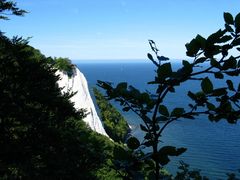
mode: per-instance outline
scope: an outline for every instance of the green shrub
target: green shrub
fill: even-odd
[[[70,59],[66,58],[61,58],[61,57],[59,58],[54,58],[54,67],[55,67],[59,70],[64,72],[67,73],[67,74],[70,78],[74,73],[74,65],[72,64]]]
[[[104,127],[107,133],[114,141],[119,142],[125,142],[127,135],[129,131],[129,127],[126,121],[122,115],[118,112],[116,108],[114,108],[100,92],[97,88],[94,88],[93,91],[96,98],[97,103],[100,110],[100,114],[104,125]]]

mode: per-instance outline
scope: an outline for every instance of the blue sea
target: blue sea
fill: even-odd
[[[177,169],[180,160],[190,164],[191,169],[200,169],[202,174],[212,179],[227,179],[226,173],[237,173],[240,168],[240,122],[236,124],[229,124],[224,120],[217,123],[210,122],[205,116],[201,116],[194,120],[180,120],[170,125],[164,132],[162,138],[162,145],[169,145],[179,147],[186,147],[187,151],[181,156],[171,158],[171,162],[166,167],[170,172],[175,173]],[[83,72],[87,79],[90,90],[96,86],[97,80],[102,80],[111,82],[115,84],[122,82],[126,82],[143,91],[149,91],[154,92],[154,86],[148,85],[147,82],[154,80],[155,68],[149,61],[128,61],[80,61],[76,62],[79,69]],[[190,90],[196,92],[201,89],[198,81],[191,81],[176,89],[176,93],[169,94],[164,102],[167,105],[171,108],[182,106],[187,107],[188,105],[189,99],[186,95],[187,91]],[[139,125],[142,121],[132,113],[123,113],[129,124],[135,127],[134,135],[141,139],[143,138],[143,134],[139,130]],[[223,85],[224,82],[220,81],[214,81],[214,85],[217,86]],[[175,61],[172,68],[176,68],[180,66],[180,62]],[[240,83],[240,77],[234,79],[234,83]],[[116,103],[113,104],[120,110],[121,110],[120,106]]]

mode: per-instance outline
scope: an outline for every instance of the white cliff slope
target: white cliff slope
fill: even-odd
[[[83,120],[87,123],[92,130],[97,132],[106,136],[108,136],[104,129],[101,121],[97,114],[96,110],[89,92],[88,85],[85,76],[80,72],[78,68],[75,67],[74,73],[72,77],[70,77],[65,73],[61,71],[57,71],[56,74],[61,76],[59,82],[58,80],[59,87],[63,88],[62,92],[68,92],[66,91],[70,90],[70,92],[78,92],[70,99],[74,104],[74,106],[77,110],[83,108],[87,110],[88,114]]]

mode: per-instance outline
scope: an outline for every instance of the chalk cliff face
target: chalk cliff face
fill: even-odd
[[[89,92],[88,85],[85,76],[81,73],[79,69],[75,67],[74,73],[72,77],[70,77],[65,73],[61,71],[57,71],[56,74],[61,76],[59,82],[58,80],[59,87],[63,88],[62,92],[68,92],[66,91],[70,90],[70,92],[78,92],[70,99],[74,104],[74,106],[77,110],[83,108],[87,110],[88,114],[83,120],[87,123],[92,130],[97,132],[106,136],[108,136],[99,117],[98,116],[96,110]]]

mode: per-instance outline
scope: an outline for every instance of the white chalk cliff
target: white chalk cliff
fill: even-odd
[[[88,114],[83,120],[85,121],[92,130],[97,132],[106,136],[108,136],[98,115],[97,114],[95,107],[89,92],[87,81],[84,75],[80,71],[76,66],[74,72],[73,76],[70,77],[65,73],[59,70],[55,73],[60,76],[60,80],[58,82],[59,87],[63,88],[61,92],[66,92],[70,89],[70,92],[76,92],[76,94],[70,99],[74,104],[74,106],[77,110],[82,108],[87,110]]]

